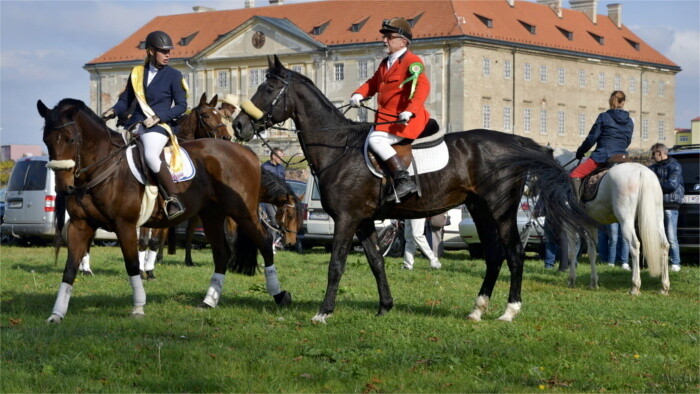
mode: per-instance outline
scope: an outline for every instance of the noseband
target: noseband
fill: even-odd
[[[277,75],[268,73],[266,77],[268,79],[272,78],[276,79],[284,84],[273,100],[270,104],[268,110],[260,117],[256,119],[242,107],[251,120],[251,124],[256,134],[263,130],[271,128],[275,123],[272,118],[272,115],[278,104],[283,96],[286,98],[286,94],[292,74],[288,73],[285,79]],[[285,98],[285,110],[287,101]]]

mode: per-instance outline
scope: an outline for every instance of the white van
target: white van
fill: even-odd
[[[304,214],[303,228],[305,229],[302,239],[302,246],[306,248],[321,245],[330,251],[334,232],[334,221],[322,208],[319,188],[315,177],[311,176],[308,181],[306,187],[306,191],[303,198]],[[375,226],[378,232],[390,223],[389,219],[383,221],[379,220],[375,221]],[[357,238],[355,236],[355,242],[359,242]]]
[[[45,167],[49,160],[48,156],[29,156],[17,160],[10,176],[5,198],[6,204],[3,224],[0,227],[1,234],[10,236],[19,240],[51,240],[55,235],[54,223],[56,194],[55,189],[55,177],[53,172]],[[99,229],[95,238],[102,244],[115,244],[116,234]]]

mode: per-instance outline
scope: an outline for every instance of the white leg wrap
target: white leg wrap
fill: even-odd
[[[79,271],[89,272],[93,272],[91,271],[90,260],[90,256],[87,252],[81,261],[79,268]]]
[[[138,252],[139,264],[139,269],[142,271],[144,271],[146,256],[147,251],[140,251]]]
[[[132,287],[133,293],[133,299],[135,307],[143,307],[146,303],[146,294],[144,289],[142,280],[140,275],[129,276],[129,280]]]
[[[275,296],[281,292],[281,287],[279,282],[275,265],[273,265],[264,268],[265,274],[267,291],[271,296]]]
[[[214,273],[211,278],[210,285],[207,291],[205,298],[203,302],[208,305],[212,307],[216,307],[220,299],[224,282],[225,275],[216,273]]]
[[[55,304],[53,308],[52,314],[63,318],[67,312],[68,307],[73,287],[72,285],[62,282],[59,287],[57,298]]]
[[[157,251],[148,250],[146,253],[146,258],[144,264],[144,271],[151,271],[154,269],[157,256]]]
[[[470,320],[481,321],[482,314],[486,312],[488,308],[489,301],[489,297],[483,296],[480,295],[476,298],[473,311],[466,317]]]
[[[520,312],[521,308],[521,304],[522,303],[519,302],[515,303],[508,303],[506,309],[504,313],[498,320],[510,322],[512,322],[516,315]]]

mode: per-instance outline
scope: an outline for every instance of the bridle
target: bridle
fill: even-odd
[[[288,89],[291,77],[291,73],[288,72],[285,79],[275,74],[269,73],[266,75],[266,79],[274,78],[284,84],[270,104],[267,111],[265,111],[262,117],[256,120],[249,116],[255,135],[261,138],[260,133],[263,130],[273,128],[275,123],[272,118],[273,113],[281,99],[284,97],[284,108],[286,111],[288,102],[286,93]]]
[[[203,107],[196,107],[195,110],[197,117],[198,124],[205,133],[208,138],[216,138],[217,136],[213,131],[221,127],[226,128],[226,125],[222,122],[218,123],[216,126],[210,127],[204,120],[202,116],[202,110],[209,110],[216,111],[216,108],[209,106]]]

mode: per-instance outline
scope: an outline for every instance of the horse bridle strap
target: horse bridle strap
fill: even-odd
[[[197,118],[198,122],[209,138],[215,138],[216,136],[209,128],[207,124],[204,121],[201,115],[201,111],[207,109],[217,110],[215,108],[210,106],[205,106],[207,107],[199,107],[195,108],[195,113],[197,114]],[[222,122],[213,127],[213,129],[216,129],[220,127],[226,127],[226,125]]]

